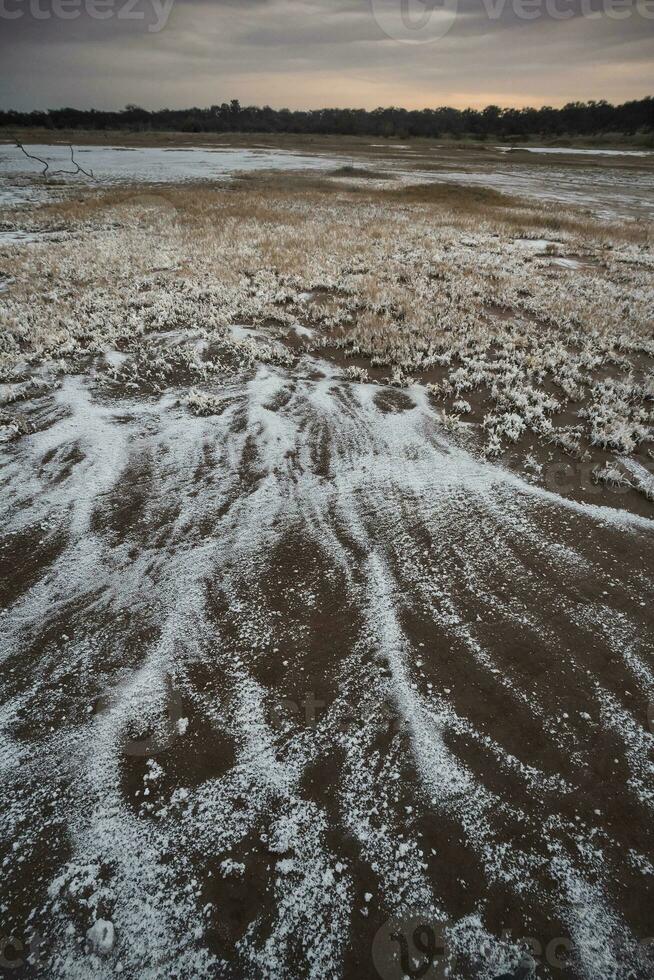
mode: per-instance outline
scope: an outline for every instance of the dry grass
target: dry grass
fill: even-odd
[[[244,173],[230,180],[205,183],[201,186],[161,185],[145,191],[142,185],[97,190],[82,188],[61,200],[43,206],[28,219],[28,226],[33,228],[74,225],[92,219],[100,211],[123,207],[140,209],[170,207],[176,211],[181,222],[201,222],[217,208],[223,213],[246,219],[291,221],[287,213],[293,200],[324,205],[327,197],[336,204],[363,203],[382,206],[390,212],[400,207],[415,208],[418,222],[426,216],[442,225],[464,227],[473,219],[480,227],[526,237],[544,237],[549,233],[561,233],[598,244],[621,242],[651,246],[653,239],[652,222],[601,222],[574,210],[555,212],[531,200],[509,195],[493,189],[449,182],[384,186],[369,186],[370,181],[385,180],[388,175],[344,166],[338,171],[322,176],[287,173]],[[346,183],[332,176],[355,176],[363,179],[359,184]],[[4,217],[11,225],[12,213],[8,211]],[[25,216],[21,215],[21,226],[25,226]]]
[[[558,219],[551,211],[492,190],[449,184],[380,187],[364,182],[353,187],[327,177],[257,174],[214,185],[143,187],[85,191],[32,212],[33,228],[61,230],[61,240],[0,252],[2,267],[15,281],[0,298],[3,333],[0,365],[9,381],[28,355],[34,364],[54,359],[74,370],[88,351],[132,347],[145,365],[150,334],[159,330],[199,329],[223,341],[230,323],[276,323],[280,334],[298,320],[314,327],[324,352],[404,386],[411,377],[424,381],[449,410],[473,402],[465,417],[482,424],[489,453],[528,436],[580,456],[592,446],[608,452],[631,452],[649,443],[652,359],[654,355],[651,226],[599,224],[577,215]],[[314,289],[321,297],[307,305],[300,297]],[[564,266],[570,255],[581,257],[579,269]],[[257,358],[248,351],[244,363]]]

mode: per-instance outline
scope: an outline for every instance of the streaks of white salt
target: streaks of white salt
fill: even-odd
[[[106,350],[104,353],[104,357],[110,367],[117,369],[121,367],[125,363],[128,358],[128,355],[122,352],[114,350]]]
[[[383,563],[377,555],[372,555],[369,564],[370,627],[382,653],[389,663],[392,675],[392,686],[399,716],[408,723],[415,760],[422,781],[435,809],[456,814],[473,848],[482,855],[490,881],[500,879],[511,882],[516,891],[520,892],[530,867],[534,870],[539,862],[516,847],[510,855],[495,845],[490,819],[497,802],[485,788],[475,781],[472,775],[447,747],[444,738],[446,726],[433,701],[428,707],[412,686],[407,665],[407,643],[396,621],[394,591]],[[464,809],[460,804],[464,798],[466,802]]]
[[[40,185],[32,184],[25,184],[17,185],[14,177],[0,176],[0,206],[10,208],[19,207],[26,204],[31,204],[46,200],[53,195],[51,189]]]
[[[93,399],[81,378],[69,376],[54,396],[55,408],[62,411],[61,417],[51,426],[36,433],[24,443],[34,470],[46,454],[56,452],[63,446],[80,446],[82,457],[77,467],[73,469],[71,479],[62,487],[45,485],[32,504],[44,517],[72,508],[74,516],[70,527],[79,538],[88,528],[91,511],[97,498],[112,487],[123,469],[126,457],[126,436],[120,426],[115,424],[114,417],[117,413],[110,406],[103,406]]]
[[[293,324],[291,329],[300,337],[309,339],[315,336],[315,329],[308,327],[298,323]]]
[[[251,340],[249,339],[256,338],[261,332],[253,328],[247,327],[237,324],[229,324],[229,331],[233,338],[238,341]]]
[[[520,238],[514,240],[514,244],[519,248],[528,252],[535,252],[537,253],[544,252],[548,249],[557,247],[561,244],[552,240],[532,238]]]
[[[634,478],[639,487],[650,499],[654,499],[654,474],[637,460],[632,457],[626,456],[620,460],[622,464]]]
[[[601,708],[601,719],[603,724],[614,733],[624,746],[624,753],[630,769],[630,774],[627,785],[641,805],[654,811],[654,764],[651,760],[654,752],[654,733],[648,731],[643,722],[634,717],[632,711],[620,704],[617,698],[597,684],[595,694]]]
[[[634,678],[638,683],[643,695],[654,699],[654,674],[647,665],[644,658],[648,648],[648,638],[633,623],[625,613],[615,610],[604,604],[586,604],[570,611],[571,618],[593,630],[593,632],[604,637],[608,646],[617,657],[621,657]]]
[[[410,786],[422,813],[444,813],[459,826],[484,867],[489,889],[499,881],[524,900],[550,839],[539,826],[530,826],[538,846],[510,847],[506,819],[530,820],[516,801],[507,806],[473,774],[448,741],[450,732],[465,732],[529,788],[540,775],[437,697],[422,694],[415,682],[416,651],[401,622],[403,609],[431,591],[423,581],[433,570],[411,548],[411,525],[435,537],[454,533],[473,501],[495,528],[504,554],[507,541],[538,539],[537,515],[564,513],[631,533],[651,532],[652,523],[602,508],[570,504],[454,447],[437,432],[434,412],[417,389],[407,410],[384,416],[375,406],[375,386],[342,387],[330,366],[307,359],[303,367],[319,366],[324,377],[314,380],[262,365],[250,379],[225,385],[226,411],[212,419],[195,419],[176,406],[174,393],[160,400],[100,400],[78,379],[69,379],[53,401],[59,418],[6,452],[13,472],[11,527],[21,530],[56,513],[70,534],[63,552],[4,617],[13,650],[73,602],[81,607],[76,636],[61,652],[43,651],[32,679],[34,692],[42,687],[41,670],[55,659],[79,666],[89,702],[101,686],[111,706],[63,736],[41,741],[35,769],[48,782],[47,758],[67,756],[66,770],[76,773],[75,806],[58,813],[69,829],[73,854],[52,882],[52,976],[82,976],[89,966],[69,910],[82,878],[105,895],[116,930],[116,955],[128,973],[154,977],[174,945],[175,967],[204,978],[230,969],[199,942],[206,924],[199,885],[184,890],[209,852],[224,860],[253,833],[264,834],[273,853],[291,853],[294,863],[272,873],[272,917],[254,915],[237,944],[239,961],[261,976],[293,977],[293,951],[300,945],[314,978],[338,975],[354,906],[347,857],[327,840],[331,819],[301,784],[308,764],[338,746],[344,753],[338,799],[341,814],[373,874],[388,911],[444,915],[448,909],[438,871],[429,872],[421,841],[407,823],[392,786]],[[356,704],[359,720],[356,734],[344,734],[337,722],[347,706],[338,696],[315,732],[281,735],[266,720],[273,692],[255,676],[264,649],[283,627],[259,597],[260,580],[269,573],[275,546],[297,528],[328,565],[340,570],[364,626],[358,642],[339,665],[326,664]],[[125,801],[122,778],[124,739],[163,724],[168,675],[234,744],[234,761],[224,771],[184,790],[182,810],[163,789],[153,819],[138,819]],[[550,883],[583,948],[592,927],[605,937],[628,936],[628,928],[613,917],[596,869],[564,857]],[[411,753],[380,754],[373,705],[389,698],[408,726]],[[139,528],[129,526],[118,543],[92,513],[114,499],[129,499],[136,482],[145,499]],[[247,655],[207,609],[207,587],[222,589]],[[192,667],[208,666],[221,677],[219,700],[211,705],[191,680]],[[467,540],[489,603],[495,594],[481,537]],[[637,757],[644,747],[630,730],[634,790],[644,793],[649,774]],[[154,635],[136,650],[124,614],[141,616]],[[468,629],[462,639],[487,672],[501,670]],[[462,619],[445,576],[435,577],[455,629]],[[363,662],[370,652],[386,659],[391,675],[387,681]],[[504,671],[495,677],[525,703],[517,678]],[[587,950],[582,957],[586,973],[606,962]],[[81,457],[69,473],[60,464],[74,445]],[[326,451],[326,477],[314,460],[320,444]],[[577,555],[570,545],[559,559],[572,569]],[[177,508],[160,533],[158,523],[172,501]],[[564,793],[561,782],[544,774],[543,786]],[[100,884],[100,866],[112,868],[110,885]],[[558,828],[571,852],[583,835],[571,839]],[[98,976],[110,975],[110,965],[97,964]],[[11,710],[4,720],[11,735]],[[55,457],[41,469],[44,454]]]
[[[634,174],[629,170],[616,168],[604,174],[596,167],[572,174],[563,168],[548,167],[546,173],[539,168],[537,173],[528,167],[522,167],[508,160],[502,168],[474,171],[459,169],[444,169],[440,171],[399,171],[406,180],[492,187],[509,194],[533,198],[540,201],[564,202],[577,206],[589,207],[601,219],[631,218],[644,215],[650,217],[654,214],[654,183],[650,172]]]
[[[551,263],[561,268],[572,270],[577,270],[584,267],[583,261],[577,258],[571,257],[554,257]]]
[[[525,147],[516,146],[514,147],[498,147],[498,149],[505,151],[513,149],[526,150],[527,152],[560,155],[560,154],[590,156],[639,157],[647,157],[653,155],[652,151],[643,150],[621,149],[585,148],[561,147],[535,147],[531,146]]]
[[[45,240],[49,237],[52,237],[52,233],[38,232],[40,233],[17,230],[0,230],[0,247],[17,246],[32,244],[39,241]]]
[[[550,866],[553,877],[559,881],[566,906],[566,918],[569,924],[572,947],[572,961],[580,976],[586,980],[594,980],[599,976],[612,980],[627,980],[640,965],[638,942],[630,933],[620,915],[612,908],[602,885],[582,876],[575,867],[569,855],[559,841],[553,841],[550,846]],[[601,869],[601,851],[597,861],[598,867],[593,869],[596,875]]]

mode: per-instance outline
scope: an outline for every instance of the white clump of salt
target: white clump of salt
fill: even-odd
[[[87,931],[86,935],[93,952],[100,955],[107,955],[112,951],[115,941],[115,932],[113,923],[110,920],[98,919]]]
[[[229,858],[220,863],[220,869],[223,877],[234,876],[241,876],[245,873],[246,867],[244,863],[237,862]]]

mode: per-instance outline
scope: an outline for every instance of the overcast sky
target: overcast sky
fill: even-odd
[[[613,102],[642,97],[654,91],[654,0],[475,0],[41,0],[0,0],[0,104],[5,108],[52,108],[62,106],[114,108],[133,102],[149,108],[208,105],[238,98],[241,102],[291,107],[402,105],[408,107],[559,104],[576,99],[605,98]]]

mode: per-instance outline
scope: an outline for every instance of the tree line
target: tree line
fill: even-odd
[[[120,130],[135,132],[166,131],[201,133],[247,132],[252,133],[332,134],[396,138],[425,137],[442,137],[509,140],[538,136],[551,138],[607,136],[636,138],[640,142],[654,145],[654,97],[648,97],[615,106],[605,101],[571,102],[560,108],[502,108],[492,104],[481,110],[444,107],[416,110],[391,107],[371,110],[329,108],[314,110],[273,109],[269,106],[243,106],[236,100],[204,108],[147,110],[131,104],[118,111],[66,108],[43,111],[20,112],[13,110],[0,111],[0,127],[41,127],[49,129]]]

